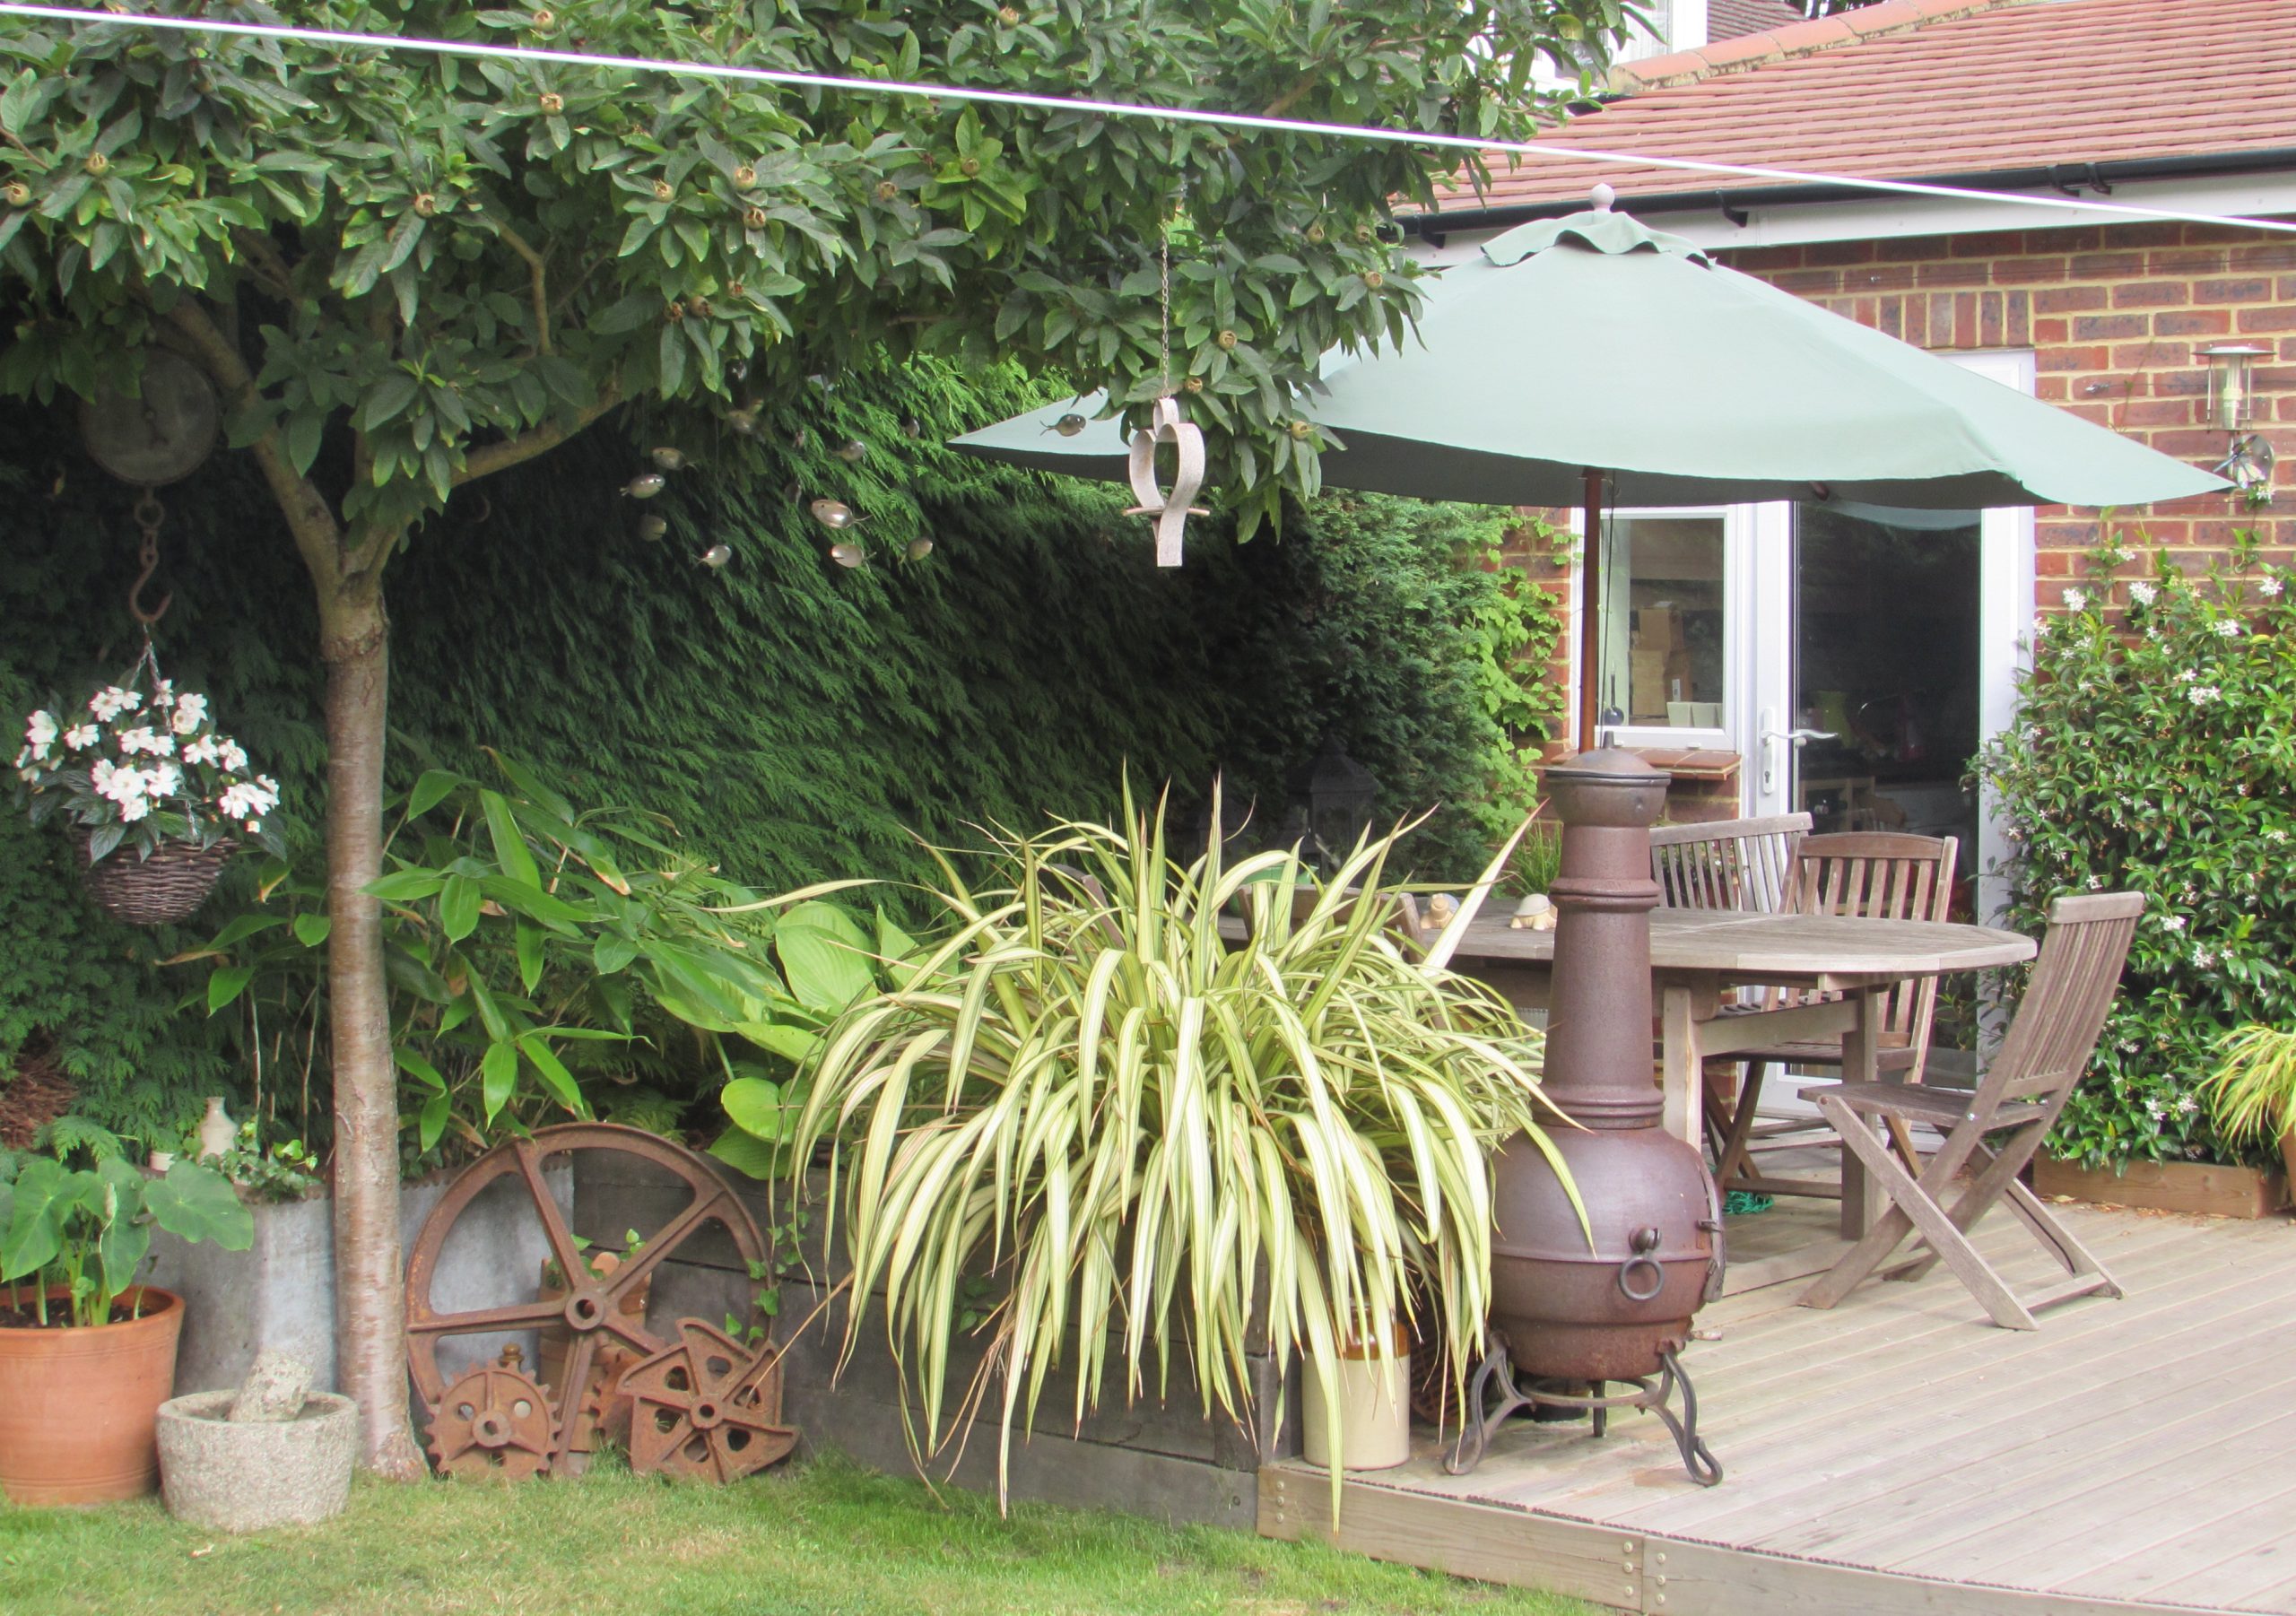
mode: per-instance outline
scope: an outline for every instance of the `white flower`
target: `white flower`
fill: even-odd
[[[2279,578],[2273,577],[2267,577],[2261,580],[2258,586],[2261,593],[2267,598],[2276,598],[2282,594],[2283,586]]]
[[[216,805],[226,816],[239,820],[257,820],[277,805],[275,785],[265,781],[242,781],[233,782],[216,800]]]
[[[2196,708],[2204,707],[2213,701],[2221,699],[2222,693],[2220,688],[2213,685],[2197,685],[2187,692],[2189,701]]]
[[[2274,828],[2266,832],[2266,839],[2274,843],[2286,843],[2289,838],[2289,832],[2283,828]]]
[[[171,796],[179,793],[183,784],[183,775],[180,767],[173,761],[165,761],[153,768],[142,771],[147,793],[155,797]]]
[[[107,686],[90,699],[89,709],[100,720],[109,722],[123,713],[135,710],[142,705],[143,699],[137,692],[115,686]]]
[[[2172,933],[2181,933],[2186,927],[2186,919],[2181,916],[2170,915],[2162,917],[2161,921],[2163,929]]]
[[[26,740],[31,754],[35,758],[44,760],[59,734],[59,726],[56,718],[45,710],[38,710],[29,716],[26,729]]]
[[[146,753],[155,756],[172,756],[176,746],[173,737],[145,725],[123,732],[118,738],[119,750],[125,754]]]
[[[2145,1108],[2149,1116],[2156,1122],[2163,1119],[2166,1114],[2165,1108],[2156,1098],[2147,1097],[2144,1102]]]
[[[2066,610],[2077,613],[2084,610],[2088,604],[2088,597],[2085,591],[2076,586],[2065,588],[2062,594],[2062,602]]]
[[[2217,955],[2213,951],[2205,948],[2196,948],[2192,957],[2194,965],[2205,970],[2213,968],[2216,962]]]
[[[120,805],[120,817],[124,822],[133,823],[145,817],[150,813],[152,805],[148,800],[141,796],[123,801]]]
[[[134,768],[112,765],[109,760],[98,760],[91,770],[91,781],[97,794],[125,806],[130,803],[142,800],[144,791],[144,781],[142,773]]]
[[[2196,680],[2197,676],[2196,671],[2192,669],[2186,669],[2179,672],[2177,677],[2180,682],[2191,682]]]
[[[2098,890],[2102,888],[2104,884],[2104,878],[2100,874],[2092,873],[2087,879],[2087,885],[2092,890]]]
[[[247,755],[235,741],[222,738],[217,756],[222,765],[227,770],[237,772],[244,769],[248,762]]]
[[[2229,639],[2239,637],[2242,631],[2240,625],[2237,621],[2230,619],[2219,620],[2213,626],[2213,630],[2219,637]]]
[[[200,728],[206,719],[206,699],[200,694],[187,693],[176,702],[170,725],[177,735],[188,736]]]
[[[221,747],[215,736],[209,734],[191,741],[185,746],[182,755],[186,762],[195,765],[214,765],[221,758]]]
[[[151,705],[155,708],[166,708],[171,706],[175,700],[172,680],[162,679],[156,682],[151,699]]]
[[[83,724],[65,732],[62,737],[65,744],[74,751],[83,751],[97,744],[101,737],[101,731],[94,724]]]
[[[2157,597],[2157,587],[2149,582],[2140,580],[2129,584],[2129,594],[2133,602],[2145,607],[2152,604]]]
[[[2181,1113],[2190,1115],[2199,1110],[2198,1103],[2191,1095],[2186,1095],[2178,1100],[2176,1108]]]

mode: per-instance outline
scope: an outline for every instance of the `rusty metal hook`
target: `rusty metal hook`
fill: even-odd
[[[134,508],[133,515],[143,534],[138,556],[142,567],[128,593],[128,604],[132,614],[148,630],[159,622],[172,604],[172,590],[162,596],[155,608],[146,609],[143,603],[143,592],[159,567],[158,532],[166,512],[153,492],[147,488]]]

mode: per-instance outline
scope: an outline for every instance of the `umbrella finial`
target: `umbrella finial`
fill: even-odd
[[[1594,211],[1606,213],[1612,210],[1617,193],[1610,184],[1598,182],[1590,188],[1590,198]]]

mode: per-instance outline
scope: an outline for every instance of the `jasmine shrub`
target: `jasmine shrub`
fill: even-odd
[[[2066,612],[2037,621],[2018,726],[1989,742],[1977,766],[1997,796],[2013,849],[2013,924],[2037,934],[2053,896],[2097,890],[2140,891],[2150,898],[2093,1069],[2066,1109],[2048,1147],[2058,1156],[2100,1167],[2135,1159],[2238,1160],[2270,1149],[2269,1142],[2231,1143],[2214,1127],[2202,1091],[2228,1030],[2248,1023],[2296,1025],[2296,586],[2289,569],[2258,565],[2246,534],[2230,563],[2191,580],[2169,567],[2116,587],[2112,575],[2130,553],[2110,544],[2092,554],[2090,586],[2066,591]]]

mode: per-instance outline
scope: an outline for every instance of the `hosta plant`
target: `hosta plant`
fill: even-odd
[[[992,1389],[1001,1395],[1000,1475],[1016,1422],[1031,1429],[1048,1376],[1073,1353],[1075,1421],[1101,1402],[1113,1371],[1126,1398],[1164,1394],[1175,1355],[1191,1370],[1206,1412],[1247,1422],[1256,1325],[1282,1371],[1297,1359],[1324,1384],[1333,1452],[1339,1449],[1339,1356],[1419,1307],[1418,1338],[1443,1342],[1453,1365],[1475,1362],[1490,1289],[1492,1148],[1520,1129],[1540,1142],[1539,1040],[1496,991],[1442,969],[1465,916],[1424,956],[1389,930],[1396,905],[1382,883],[1396,836],[1360,843],[1307,906],[1292,902],[1303,873],[1295,850],[1226,862],[1217,838],[1190,859],[1168,852],[1163,811],[1136,812],[1127,794],[1122,825],[1065,822],[1033,838],[998,837],[987,882],[976,886],[944,860],[934,938],[831,1030],[794,1134],[800,1151],[826,1142],[857,1299],[882,1290],[891,1342],[923,1412],[909,1438],[920,1463],[939,1452]],[[951,1350],[976,1309],[986,1350],[972,1384],[952,1396]],[[847,1354],[868,1325],[859,1304],[848,1312]]]
[[[48,1156],[0,1151],[0,1301],[47,1325],[52,1322],[86,1328],[113,1322],[116,1307],[148,1252],[154,1225],[189,1241],[212,1240],[225,1250],[243,1250],[253,1243],[253,1217],[221,1172],[179,1160],[161,1177],[152,1177],[117,1154],[76,1169]],[[50,1320],[50,1290],[60,1292],[61,1318]],[[140,1295],[128,1303],[132,1317]]]

